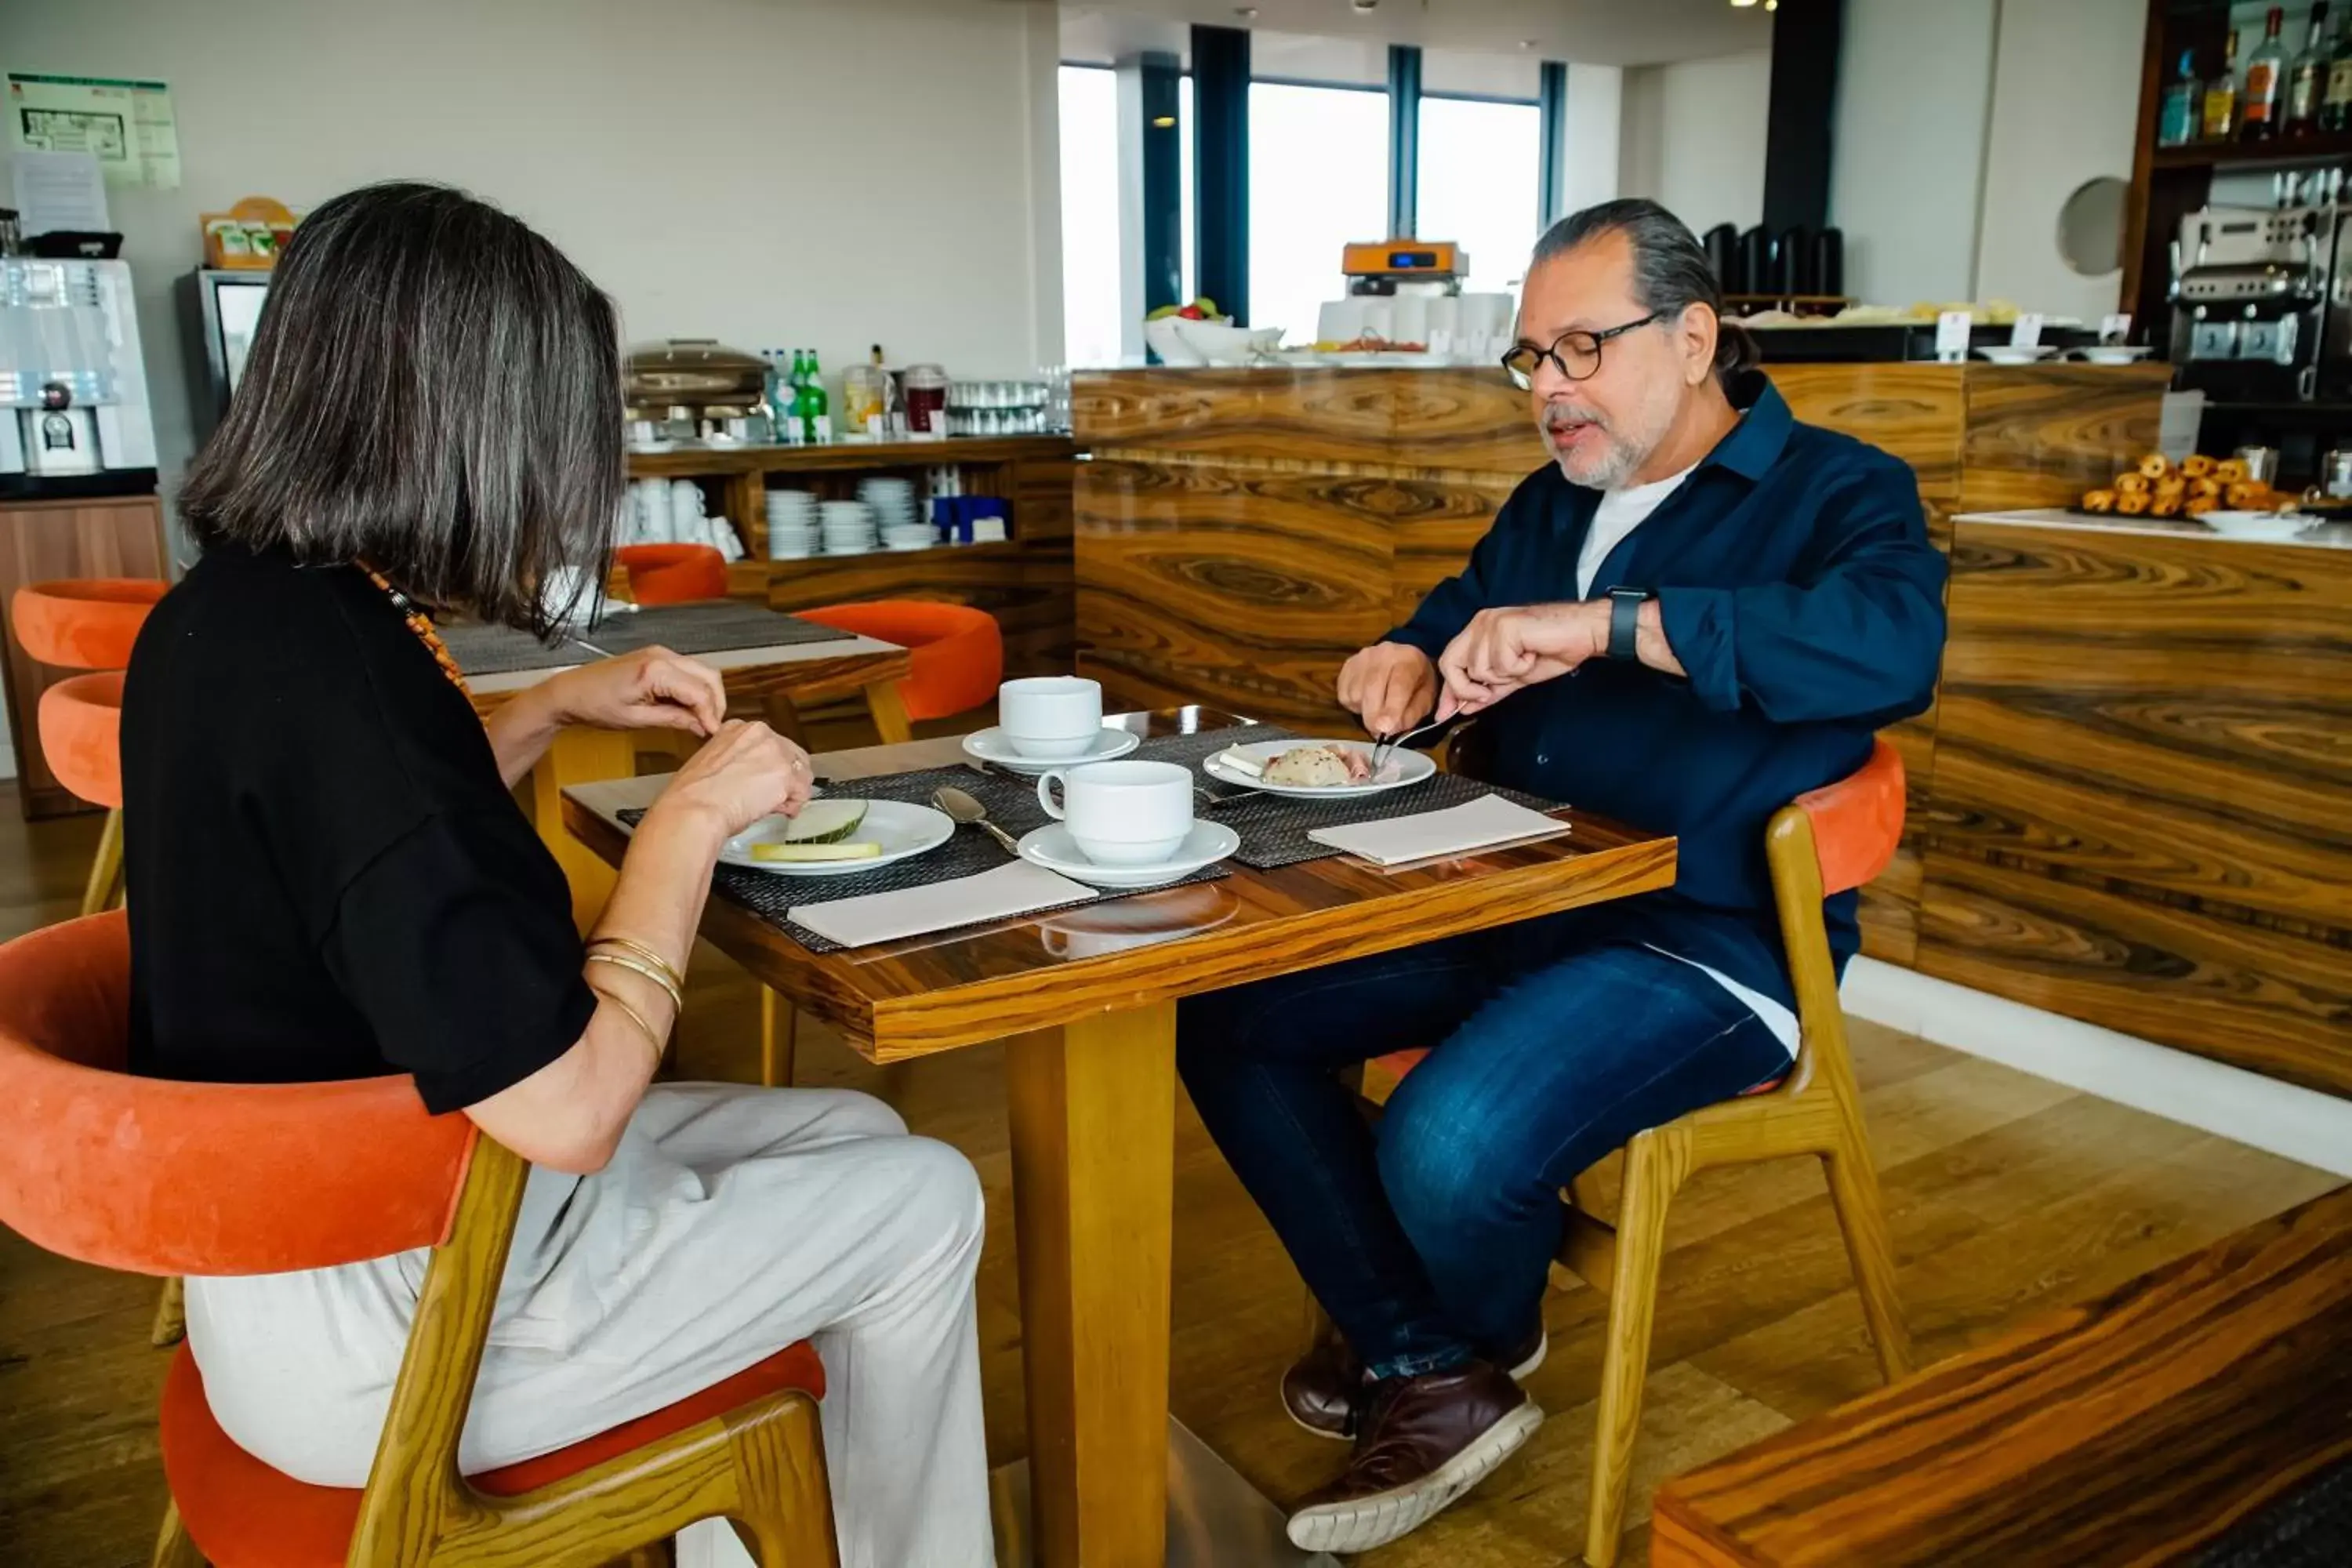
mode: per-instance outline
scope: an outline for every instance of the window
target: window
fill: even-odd
[[[1317,341],[1320,304],[1342,296],[1341,251],[1348,242],[1383,239],[1387,225],[1388,98],[1381,92],[1259,81],[1251,85],[1249,166],[1250,326],[1283,329],[1291,346]]]
[[[1064,66],[1059,70],[1059,125],[1066,361],[1075,366],[1116,364],[1120,359],[1123,326],[1118,99],[1117,73],[1106,68]]]
[[[1473,269],[1465,288],[1484,292],[1515,291],[1538,237],[1541,120],[1538,107],[1527,104],[1424,96],[1420,104],[1417,238],[1456,241],[1467,251]]]

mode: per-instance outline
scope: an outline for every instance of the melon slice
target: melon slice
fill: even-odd
[[[836,843],[849,839],[862,825],[867,814],[868,803],[862,800],[824,800],[808,802],[792,821],[784,842],[796,845],[820,845]]]
[[[843,861],[878,858],[883,852],[883,846],[875,842],[819,842],[789,841],[759,843],[751,846],[750,856],[755,861],[775,863],[804,863]]]

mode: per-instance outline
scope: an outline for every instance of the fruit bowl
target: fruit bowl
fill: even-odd
[[[1192,324],[1172,315],[1147,321],[1144,324],[1145,342],[1164,364],[1175,367],[1199,367],[1209,363],[1206,354],[1196,349],[1179,333],[1179,327]]]
[[[1281,328],[1252,329],[1218,321],[1193,321],[1172,317],[1179,337],[1211,365],[1237,366],[1249,364],[1258,355],[1274,353],[1282,335]]]

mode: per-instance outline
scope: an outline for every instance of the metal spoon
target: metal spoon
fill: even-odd
[[[1018,856],[1018,843],[1009,833],[990,819],[985,805],[970,794],[955,786],[948,785],[935,790],[931,803],[960,825],[976,825],[986,830],[1007,850]]]

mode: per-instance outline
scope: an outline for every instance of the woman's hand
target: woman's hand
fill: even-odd
[[[569,670],[542,683],[556,722],[617,731],[675,729],[706,738],[717,733],[724,722],[727,700],[721,676],[708,664],[656,647]]]
[[[759,722],[729,721],[720,725],[716,734],[676,774],[649,814],[701,821],[712,833],[712,855],[718,843],[772,814],[795,815],[810,797],[814,787],[813,771],[805,751]]]

